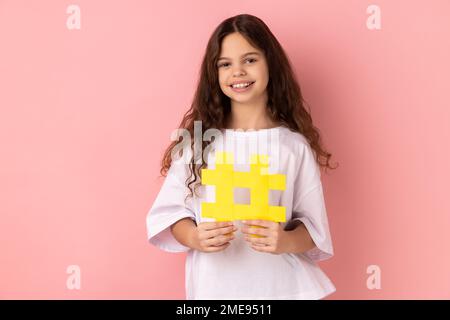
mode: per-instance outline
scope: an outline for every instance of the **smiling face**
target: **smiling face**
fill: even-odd
[[[250,103],[258,101],[262,99],[267,99],[267,93],[266,89],[269,79],[268,67],[263,52],[254,47],[239,33],[235,32],[226,36],[223,40],[221,46],[221,50],[217,64],[220,87],[224,94],[230,98],[232,102],[245,103]],[[236,88],[231,86],[236,83],[245,83]]]

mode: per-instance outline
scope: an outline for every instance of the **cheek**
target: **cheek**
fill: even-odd
[[[225,83],[221,83],[220,86],[221,89],[223,93],[229,94],[228,93],[229,89],[227,85]]]
[[[256,79],[258,79],[257,84],[258,89],[263,90],[266,88],[268,81],[268,73],[266,68],[263,67],[256,69],[254,74]]]
[[[226,78],[224,74],[223,76],[223,73],[219,73],[218,78],[219,84],[222,90],[226,90],[227,86],[226,82]]]
[[[263,80],[262,82],[266,84],[267,84],[269,78],[268,71],[266,68],[262,68],[260,71],[260,75],[259,75],[262,80]]]
[[[255,83],[256,85],[257,83],[257,87],[256,87],[258,92],[264,92],[262,91],[266,90],[268,82],[268,77],[264,75],[261,75],[258,79],[260,80]]]

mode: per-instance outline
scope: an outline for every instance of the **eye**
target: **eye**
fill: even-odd
[[[250,61],[250,63],[253,63],[257,61],[257,60],[253,58],[249,58],[244,61],[247,61],[245,62]],[[219,64],[218,67],[218,68],[223,67],[225,67],[230,64],[226,62],[226,63]]]

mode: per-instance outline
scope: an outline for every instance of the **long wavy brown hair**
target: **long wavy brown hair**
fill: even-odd
[[[268,65],[269,79],[267,87],[268,99],[267,105],[268,113],[273,121],[303,135],[308,141],[313,150],[318,164],[323,168],[336,169],[328,164],[332,155],[323,149],[319,130],[313,125],[309,107],[303,99],[300,87],[292,69],[290,62],[282,47],[265,23],[257,17],[249,14],[241,14],[229,18],[220,23],[214,31],[210,38],[202,61],[197,88],[191,105],[180,123],[179,128],[187,129],[192,137],[194,133],[194,121],[201,121],[203,131],[212,128],[225,128],[227,117],[231,111],[230,98],[223,93],[219,85],[217,64],[221,49],[222,40],[228,35],[235,32],[240,33],[250,44],[264,53]],[[190,191],[189,197],[194,194],[201,179],[201,169],[206,167],[207,162],[202,160],[202,164],[196,164],[193,156],[189,167],[190,175],[186,180],[186,185]],[[173,141],[165,152],[161,164],[161,175],[166,176],[172,162],[171,151],[180,141]],[[212,142],[202,140],[202,150]],[[191,148],[195,144],[192,138]]]

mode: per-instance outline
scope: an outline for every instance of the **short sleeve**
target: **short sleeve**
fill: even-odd
[[[177,241],[170,230],[170,226],[179,220],[188,217],[195,221],[195,215],[188,199],[185,204],[185,199],[188,190],[184,182],[186,175],[186,164],[176,162],[172,162],[172,164],[168,171],[167,175],[157,196],[152,206],[147,215],[146,222],[148,239],[150,243],[163,250],[169,252],[186,252],[191,249],[183,245]]]
[[[294,193],[292,219],[300,221],[304,224],[316,246],[316,247],[302,254],[315,261],[320,261],[328,259],[333,256],[333,247],[329,227],[327,213],[320,176],[320,168],[316,161],[311,147],[307,144],[303,144],[300,148],[298,172],[294,185]]]

